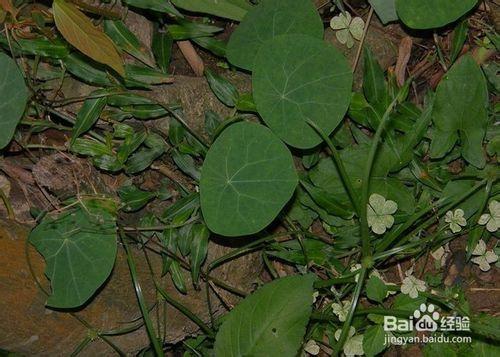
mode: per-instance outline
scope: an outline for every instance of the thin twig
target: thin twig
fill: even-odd
[[[373,15],[374,10],[373,7],[370,7],[370,10],[366,21],[365,26],[363,33],[356,55],[352,68],[352,72],[354,73],[356,71],[361,55],[364,44],[369,26]]]

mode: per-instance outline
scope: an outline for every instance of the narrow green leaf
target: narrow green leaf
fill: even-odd
[[[180,153],[177,149],[172,152],[172,158],[179,169],[192,178],[197,181],[201,180],[200,179],[200,170],[196,165],[194,159],[189,155]]]
[[[108,87],[114,84],[111,80],[109,75],[105,71],[103,66],[93,61],[78,53],[73,53],[66,57],[62,60],[65,66],[69,73],[86,83],[99,86]]]
[[[117,157],[113,154],[109,154],[111,155],[107,155],[97,156],[92,159],[93,164],[99,168],[106,171],[115,172],[119,171],[123,169],[123,163],[119,161]]]
[[[121,200],[123,205],[123,209],[127,212],[131,212],[136,211],[140,209],[146,205],[149,201],[156,197],[156,193],[142,190],[133,185],[124,185],[118,190],[118,194]]]
[[[71,151],[78,154],[83,155],[94,156],[111,155],[113,154],[112,149],[105,144],[94,139],[90,139],[76,138],[71,146]]]
[[[208,244],[210,233],[207,227],[203,224],[194,224],[191,230],[192,238],[190,253],[191,270],[192,280],[195,285],[198,284],[201,266],[205,260],[207,256],[208,250]]]
[[[152,41],[152,50],[158,66],[164,73],[168,73],[172,51],[173,39],[169,32],[162,30],[158,29],[153,32]]]
[[[170,271],[171,277],[174,284],[178,291],[186,295],[187,291],[187,290],[183,274],[182,275],[182,270],[179,264],[176,260],[172,260],[169,271]]]
[[[301,181],[301,184],[316,203],[317,204],[328,213],[337,216],[341,217],[345,219],[349,219],[353,217],[354,212],[345,206],[336,199],[334,195],[328,192],[309,184],[305,181]]]
[[[222,118],[216,113],[210,110],[209,110],[205,112],[205,118],[204,123],[206,133],[212,137],[216,132],[216,130],[222,122]]]
[[[189,225],[185,225],[178,229],[177,243],[177,247],[180,253],[185,257],[189,255],[190,253],[193,236],[192,232],[193,224],[187,224]],[[174,220],[175,222],[175,217]]]
[[[182,40],[191,39],[199,37],[204,37],[213,35],[213,34],[221,31],[224,29],[219,27],[202,23],[195,22],[182,20],[183,21],[178,21],[178,24],[168,26],[168,31],[174,40]]]
[[[148,67],[138,65],[128,64],[125,67],[125,80],[128,81],[140,82],[148,85],[152,85],[167,84],[172,83],[173,80],[171,76],[166,74],[165,73]]]
[[[11,45],[14,53],[20,53],[24,55],[38,56],[56,59],[62,59],[69,55],[69,46],[59,38],[53,39],[48,39],[44,37],[29,39],[18,38],[14,41],[11,41],[10,45],[5,36],[0,35],[0,44],[9,51]]]
[[[383,103],[385,108],[388,99],[388,96],[384,73],[378,62],[369,48],[365,46],[364,53],[364,66],[363,89],[364,94],[368,102],[372,104],[376,104]]]
[[[206,68],[205,72],[205,76],[207,80],[209,85],[213,92],[221,102],[230,107],[234,107],[238,99],[239,94],[235,86],[228,81],[228,80],[212,71]]]
[[[247,12],[252,6],[248,1],[244,0],[171,0],[179,8],[190,11],[209,14],[238,21],[241,21]]]
[[[465,42],[467,38],[468,32],[468,24],[465,19],[458,24],[453,33],[453,37],[450,60],[453,64],[462,51]]]
[[[177,229],[172,228],[168,228],[163,231],[161,235],[161,239],[164,246],[167,251],[173,254],[177,252]],[[163,264],[162,275],[165,275],[170,269],[173,259],[167,254],[162,254]]]
[[[132,254],[126,242],[122,242],[124,247],[127,255],[127,260],[133,284],[134,284],[135,291],[138,302],[147,332],[149,338],[155,352],[155,356],[162,357],[164,356],[163,350],[160,344],[156,334],[154,330],[153,323],[149,314],[148,307],[142,292],[142,288],[138,279],[136,265]]]
[[[155,11],[168,14],[179,18],[183,18],[183,15],[173,6],[169,0],[124,0],[124,3],[130,6],[151,11]]]
[[[108,96],[107,104],[113,106],[120,107],[124,106],[141,105],[149,105],[154,104],[152,100],[144,96],[139,95],[131,92],[127,92],[125,93],[115,94]],[[116,132],[116,127],[115,130]]]
[[[239,95],[235,104],[236,108],[240,111],[251,112],[257,112],[257,108],[255,102],[251,93],[243,93]]]
[[[99,95],[107,93],[105,90],[98,90],[91,93],[89,97],[96,96],[100,97],[92,98],[85,100],[82,106],[77,114],[75,123],[72,130],[72,135],[70,145],[72,146],[77,138],[82,134],[89,130],[98,120],[106,104],[107,100],[106,96],[100,96]]]
[[[192,39],[195,43],[201,47],[206,49],[211,52],[217,56],[221,57],[225,57],[226,53],[227,43],[212,36],[207,36],[205,37],[199,37]]]
[[[199,193],[194,192],[178,200],[172,205],[167,208],[162,215],[161,219],[166,222],[170,222],[174,217],[178,215],[186,212],[190,215],[195,209],[199,208],[200,203],[199,200]]]
[[[132,155],[128,159],[125,164],[125,172],[128,174],[134,174],[144,170],[152,164],[155,159],[156,159],[164,153],[166,149],[166,144],[161,136],[155,133],[151,133],[145,138],[144,143],[147,148],[141,148]]]
[[[104,20],[104,31],[119,48],[142,62],[151,67],[155,66],[152,59],[145,46],[139,40],[126,26],[121,20]]]

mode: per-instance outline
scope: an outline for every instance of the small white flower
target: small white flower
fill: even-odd
[[[427,290],[426,283],[423,281],[418,279],[412,275],[406,276],[403,280],[401,287],[401,292],[404,294],[408,295],[412,298],[414,299],[418,297],[418,294],[420,290],[422,292]]]
[[[320,351],[320,348],[316,341],[311,339],[311,340],[308,341],[304,347],[304,351],[312,355],[318,355]]]
[[[314,291],[313,294],[313,304],[315,303],[319,295],[319,292],[318,291]]]
[[[431,255],[438,263],[439,261],[440,266],[444,266],[446,264],[446,260],[450,252],[448,245],[447,245],[440,247],[435,250],[432,253],[431,251]]]
[[[394,223],[394,218],[392,215],[396,212],[398,207],[396,202],[391,200],[387,200],[382,196],[375,193],[370,196],[369,200],[369,204],[367,206],[367,216],[368,224],[372,231],[377,234],[381,234],[385,233],[387,229],[391,228]]]
[[[445,216],[445,222],[448,223],[451,230],[454,233],[460,232],[462,229],[462,227],[466,226],[466,220],[464,216],[464,211],[461,209],[456,209],[454,212],[450,211],[447,212]]]
[[[332,18],[330,22],[330,27],[334,30],[336,30],[335,35],[339,42],[346,45],[348,48],[352,48],[354,44],[354,40],[361,40],[363,35],[364,27],[364,22],[362,18],[358,17],[352,18],[348,12],[346,12]]]
[[[344,345],[343,350],[346,357],[355,356],[360,356],[364,355],[363,342],[364,334],[359,335],[355,335],[356,329],[351,326],[349,330],[348,337]],[[340,329],[335,332],[335,339],[338,340],[340,339],[341,331]]]
[[[362,266],[362,265],[358,263],[353,265],[350,268],[350,272],[355,272],[361,270]],[[354,276],[355,282],[358,282],[359,276],[359,272]]]
[[[497,200],[492,200],[489,204],[489,209],[490,213],[483,214],[479,219],[478,224],[482,225],[486,225],[486,229],[490,232],[493,233],[497,231],[500,224],[500,202],[496,201]]]
[[[338,316],[339,320],[339,321],[343,322],[346,321],[347,316],[349,312],[351,305],[351,301],[347,300],[341,302],[341,304],[337,303],[332,303],[331,308],[332,306],[333,313]]]
[[[472,255],[477,256],[471,259],[471,261],[478,265],[481,270],[486,272],[491,269],[490,263],[495,263],[498,259],[498,257],[493,250],[488,250],[484,241],[480,240],[475,248],[472,253]]]

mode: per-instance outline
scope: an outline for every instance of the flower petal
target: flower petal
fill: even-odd
[[[334,16],[330,21],[330,27],[334,30],[339,30],[345,28],[344,21],[339,17],[341,16]]]
[[[388,229],[392,227],[394,223],[394,217],[390,215],[383,215],[385,216],[381,217],[381,221],[382,221],[386,228],[388,228]]]
[[[374,211],[380,214],[383,213],[380,209],[385,205],[386,199],[382,196],[376,193],[372,193],[369,198],[369,202],[370,206],[374,209]]]
[[[484,256],[487,262],[489,263],[493,263],[497,261],[498,260],[498,256],[491,250],[490,250],[486,252]]]
[[[489,209],[492,216],[495,217],[500,217],[500,202],[496,201],[497,200],[492,200],[489,205]]]
[[[388,200],[384,203],[383,208],[383,214],[394,214],[397,210],[398,206],[396,202],[391,200]]]
[[[496,218],[495,220],[494,218],[492,219],[490,219],[487,224],[486,227],[487,230],[492,233],[496,232],[498,229],[499,223]]]
[[[477,244],[472,253],[472,255],[474,255],[481,256],[485,254],[486,250],[486,245],[484,241],[483,240],[479,240],[478,244]]]
[[[491,219],[492,217],[491,215],[486,213],[487,214],[482,214],[479,219],[478,222],[479,225],[484,225],[488,223]]]
[[[455,222],[451,222],[449,225],[450,228],[453,233],[457,233],[461,231],[462,229],[462,227],[456,223]]]
[[[489,270],[491,268],[484,255],[481,256],[475,257],[471,259],[471,261],[478,265],[481,270],[485,272]]]
[[[454,217],[457,218],[464,217],[464,211],[461,209],[456,209],[454,213]]]
[[[346,357],[349,356],[360,356],[364,355],[363,344],[363,335],[357,335],[348,339],[345,344],[343,350]]]
[[[318,355],[320,351],[320,348],[318,344],[313,340],[309,340],[304,347],[304,351],[305,351],[312,355]]]
[[[353,18],[349,26],[349,29],[353,37],[357,40],[361,40],[364,30],[364,24],[365,26],[363,19],[360,17],[357,17]]]
[[[350,38],[352,41],[352,38],[350,34],[348,29],[341,29],[335,33],[336,37],[341,44],[347,44]]]
[[[380,221],[380,219],[379,219],[375,221],[371,228],[373,232],[379,235],[384,234],[386,231],[386,227],[385,223]]]

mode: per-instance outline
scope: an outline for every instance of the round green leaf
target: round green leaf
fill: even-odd
[[[290,145],[302,149],[311,148],[319,144],[322,140],[315,130],[306,122],[310,119],[326,133],[330,134],[341,121],[347,110],[350,101],[352,85],[352,72],[345,58],[338,50],[319,39],[301,35],[283,35],[267,42],[261,48],[255,61],[255,66],[253,76],[253,89],[254,99],[259,113],[268,126],[283,140]]]
[[[429,29],[442,27],[458,19],[469,11],[477,4],[478,0],[396,0],[396,7],[398,15],[405,25],[411,28],[418,29]]]
[[[319,39],[323,38],[323,25],[320,17],[311,1],[283,0],[262,0],[259,4],[248,12],[229,40],[226,54],[229,61],[234,65],[248,70],[252,70],[256,55],[261,45],[266,41],[280,35],[287,34],[303,34],[312,36]]]
[[[264,286],[248,297],[231,311],[225,319],[217,334],[214,349],[217,357],[247,356],[296,356],[302,341],[311,312],[313,290],[314,274],[300,276],[290,276],[276,280]]]
[[[0,135],[0,149],[4,148],[11,140],[16,127],[20,120],[24,112],[28,96],[28,92],[23,77],[14,60],[5,54],[0,52]]]
[[[291,197],[298,181],[291,154],[287,148],[267,127],[253,123],[243,122],[232,125],[223,132],[213,144],[208,152],[202,169],[200,183],[200,195],[202,212],[206,222],[211,231],[226,236],[238,236],[256,233],[266,227],[277,215]]]

